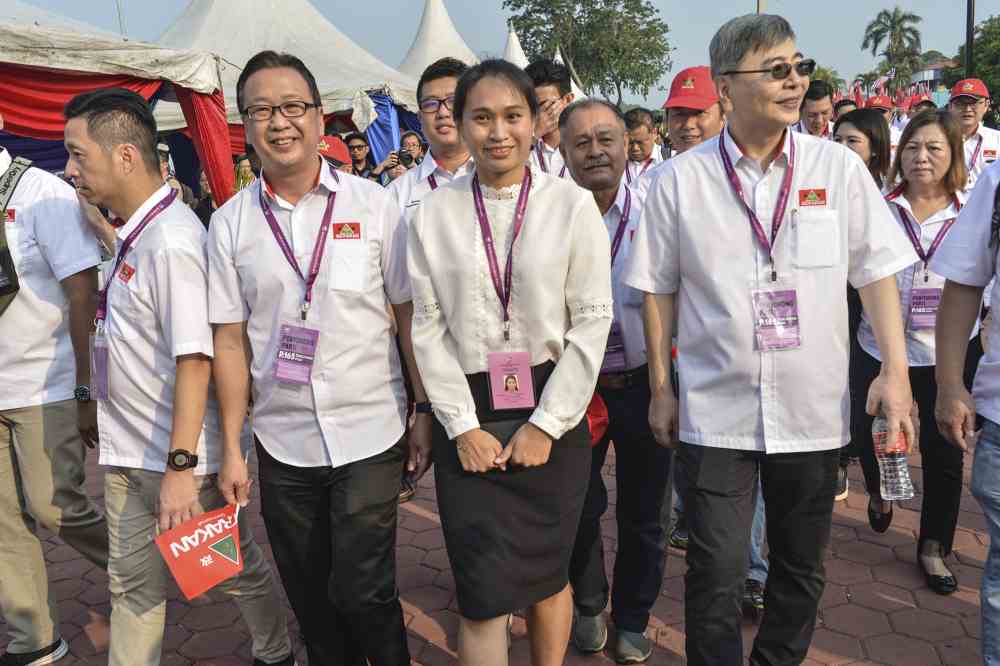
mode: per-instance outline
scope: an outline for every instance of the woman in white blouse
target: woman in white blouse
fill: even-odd
[[[521,69],[502,60],[488,60],[467,71],[457,85],[453,110],[460,132],[475,160],[476,172],[442,186],[425,198],[410,227],[408,260],[414,296],[413,338],[416,357],[437,420],[433,455],[439,508],[461,614],[458,647],[460,664],[483,666],[507,664],[507,617],[515,610],[526,609],[535,666],[562,664],[570,631],[572,604],[568,581],[569,560],[589,478],[590,453],[585,411],[595,387],[612,320],[609,241],[599,212],[589,192],[527,166],[539,106],[531,80]]]
[[[949,594],[957,590],[957,581],[943,559],[950,554],[959,511],[963,480],[963,451],[950,445],[938,430],[934,416],[937,388],[935,380],[935,324],[944,278],[928,270],[928,262],[955,222],[962,205],[962,192],[967,176],[963,157],[961,133],[957,120],[948,110],[922,112],[914,117],[904,130],[887,181],[900,183],[885,197],[897,220],[909,237],[920,260],[896,275],[903,313],[912,390],[920,415],[920,449],[923,472],[923,495],[917,561],[929,587],[939,594]],[[877,532],[887,531],[892,519],[892,503],[880,499],[879,472],[871,440],[872,417],[865,413],[866,386],[880,369],[880,355],[867,313],[863,315],[857,338],[861,350],[852,370],[854,431],[862,438],[859,449],[870,500],[868,510],[870,526]],[[978,324],[973,330],[966,359],[965,382],[969,388],[982,352]]]

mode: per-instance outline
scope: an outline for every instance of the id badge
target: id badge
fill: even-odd
[[[794,288],[780,284],[769,288],[751,288],[754,322],[754,332],[757,351],[763,352],[796,349],[801,346],[797,294]]]
[[[109,400],[108,364],[109,356],[106,338],[101,328],[90,335],[91,351],[91,393],[97,400]]]
[[[616,372],[622,372],[626,370],[626,359],[624,339],[620,325],[617,321],[613,321],[610,330],[603,364],[601,370],[602,373]]]
[[[498,352],[487,354],[488,369],[492,407],[493,411],[532,408],[536,405],[534,392],[530,352]]]
[[[942,294],[942,288],[915,288],[911,291],[910,314],[910,330],[921,330],[934,329],[936,322],[936,317]]]
[[[319,331],[289,324],[281,324],[279,343],[275,365],[274,378],[280,383],[299,385],[306,385],[310,383],[312,369],[318,344]]]

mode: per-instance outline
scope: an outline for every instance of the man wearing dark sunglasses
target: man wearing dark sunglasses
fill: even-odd
[[[690,666],[723,666],[744,663],[740,617],[751,525],[760,482],[767,521],[770,572],[765,591],[766,606],[749,661],[754,666],[800,663],[806,659],[824,586],[823,561],[830,534],[840,449],[849,439],[846,280],[858,288],[866,310],[878,321],[883,373],[870,385],[869,411],[884,411],[890,424],[890,441],[901,432],[912,442],[911,398],[899,300],[894,274],[917,258],[862,162],[842,145],[788,129],[796,121],[814,63],[799,54],[791,26],[778,15],[748,15],[728,21],[716,34],[710,45],[711,69],[728,122],[720,136],[666,162],[649,191],[624,275],[626,285],[644,291],[644,320],[651,387],[650,426],[663,446],[677,446],[689,537],[685,586],[686,655]],[[670,358],[674,303],[678,299],[679,402],[671,391]]]

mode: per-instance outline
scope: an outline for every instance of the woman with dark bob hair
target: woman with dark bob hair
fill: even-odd
[[[609,238],[590,192],[527,165],[539,106],[531,79],[518,67],[501,60],[488,60],[468,70],[457,83],[453,112],[459,131],[475,162],[475,173],[444,184],[424,199],[409,229],[408,262],[414,298],[413,345],[423,381],[436,418],[433,451],[438,504],[461,617],[458,641],[459,663],[468,666],[501,666],[507,663],[507,620],[513,611],[526,608],[533,665],[556,666],[563,663],[572,621],[572,602],[568,579],[569,563],[590,474],[591,456],[585,415],[601,366],[612,319]],[[516,387],[504,379],[516,375]]]
[[[887,173],[890,167],[890,142],[889,129],[882,113],[873,109],[857,109],[839,117],[834,126],[834,141],[846,146],[859,155],[868,167],[879,188],[884,186]]]
[[[911,384],[920,419],[919,449],[922,457],[923,495],[916,561],[930,589],[940,594],[950,594],[958,588],[956,578],[944,561],[952,549],[963,484],[963,451],[950,445],[937,428],[934,413],[937,391],[935,333],[937,310],[945,279],[929,270],[929,261],[951,228],[964,202],[962,191],[967,179],[960,127],[956,118],[947,110],[921,112],[914,116],[904,131],[888,177],[895,187],[886,197],[893,214],[910,239],[920,260],[896,275],[902,305]],[[853,377],[853,419],[856,435],[864,438],[859,447],[869,498],[868,516],[871,527],[877,532],[886,532],[892,520],[892,503],[881,498],[878,467],[871,439],[872,417],[866,414],[864,389],[881,368],[878,348],[866,313],[856,336],[862,350]],[[966,359],[964,381],[969,388],[982,352],[978,323],[973,329]]]

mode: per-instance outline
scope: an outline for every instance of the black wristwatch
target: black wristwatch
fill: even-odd
[[[196,467],[198,463],[198,456],[184,449],[171,450],[168,455],[167,464],[169,468],[175,471],[183,471]]]
[[[75,388],[74,393],[74,398],[77,402],[82,403],[90,402],[92,398],[90,387],[86,385],[82,385]]]
[[[432,414],[432,402],[419,402],[415,403],[415,413],[422,414]]]

